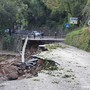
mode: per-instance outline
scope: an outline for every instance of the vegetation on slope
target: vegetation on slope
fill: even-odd
[[[87,51],[90,51],[90,32],[87,31],[87,28],[83,28],[81,29],[76,31],[70,32],[72,33],[67,34],[65,42],[66,43],[70,45],[74,46]]]

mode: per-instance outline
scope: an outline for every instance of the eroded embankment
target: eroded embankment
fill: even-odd
[[[38,72],[40,72],[42,70],[57,70],[58,68],[55,62],[53,61],[45,60],[38,58],[35,57],[30,59],[30,60],[25,61],[24,63],[20,62],[21,60],[20,61],[20,56],[15,56],[17,57],[13,56],[4,55],[0,57],[3,59],[1,59],[0,66],[0,79],[1,81],[6,80],[14,80],[26,78],[30,78],[34,76],[38,76]]]

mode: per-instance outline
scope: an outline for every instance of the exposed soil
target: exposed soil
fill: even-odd
[[[54,63],[56,62],[43,60],[39,58],[34,57],[36,58],[31,58],[31,55],[33,55],[28,53],[27,56],[28,57],[30,56],[29,60],[27,60],[23,63],[21,62],[21,58],[20,56],[16,56],[11,54],[12,55],[8,54],[10,55],[6,54],[1,54],[0,61],[0,81],[14,80],[18,80],[26,78],[31,78],[35,76],[38,76],[38,72],[39,72],[44,69],[45,70],[57,70],[57,65]],[[31,53],[35,52],[36,54],[35,48],[33,48],[33,52]],[[32,52],[32,49],[31,50]]]
[[[0,90],[90,90],[90,53],[70,46],[68,46],[64,44],[59,44],[65,47],[64,48],[60,47],[53,49],[52,50],[43,52],[36,56],[38,57],[45,60],[52,60],[58,63],[59,63],[58,69],[57,70],[53,70],[53,71],[47,69],[45,70],[40,70],[40,72],[38,72],[38,76],[26,79],[28,78],[25,77],[24,79],[11,81],[7,81],[0,83]]]

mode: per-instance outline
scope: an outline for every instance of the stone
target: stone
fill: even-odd
[[[18,79],[18,73],[16,72],[11,72],[13,73],[9,73],[7,76],[8,80],[14,80]]]
[[[12,66],[8,66],[4,68],[5,74],[8,74],[13,72],[17,72],[18,70],[19,69],[15,66],[11,65]]]

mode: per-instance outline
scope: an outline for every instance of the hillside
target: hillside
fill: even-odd
[[[75,31],[74,31],[68,34],[67,34],[65,42],[66,43],[70,45],[72,45],[81,49],[88,51],[90,51],[90,31],[89,33],[86,27],[83,28],[79,30]]]

